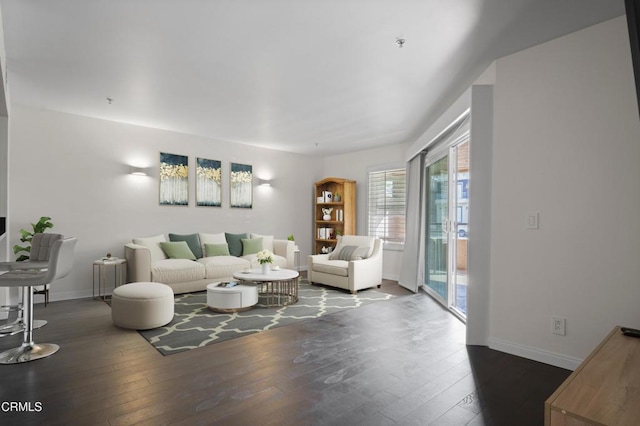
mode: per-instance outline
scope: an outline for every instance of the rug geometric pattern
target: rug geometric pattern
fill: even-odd
[[[234,313],[216,313],[208,309],[206,302],[206,292],[180,294],[175,296],[175,312],[174,319],[164,327],[138,332],[163,355],[168,355],[271,329],[337,312],[356,308],[371,303],[390,299],[394,296],[371,289],[359,291],[355,296],[346,291],[320,286],[310,286],[306,280],[301,279],[299,285],[299,301],[295,304],[282,307],[266,307],[260,302],[251,310]]]

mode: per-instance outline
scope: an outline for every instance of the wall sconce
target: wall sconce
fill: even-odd
[[[147,169],[145,168],[131,166],[130,169],[129,173],[132,175],[139,176],[147,176]]]
[[[257,182],[258,186],[263,187],[271,187],[271,181],[266,179],[259,179],[258,177]]]

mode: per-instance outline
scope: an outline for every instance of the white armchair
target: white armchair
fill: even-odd
[[[373,237],[345,235],[340,238],[334,251],[330,254],[308,255],[308,279],[311,284],[316,283],[323,284],[348,290],[353,294],[362,289],[373,287],[380,287],[382,280],[382,266],[383,258],[382,241]]]

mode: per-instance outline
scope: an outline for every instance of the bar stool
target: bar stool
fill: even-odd
[[[33,270],[42,270],[47,268],[51,250],[55,242],[63,238],[63,234],[43,233],[37,233],[32,236],[29,260],[21,262],[0,262],[0,271]],[[0,327],[0,337],[10,336],[22,332],[24,328],[23,315],[23,304],[20,303],[13,306],[3,306],[2,308],[11,312],[18,312],[16,320]],[[40,288],[33,287],[34,294],[43,294],[45,297],[45,307],[47,306],[49,289],[47,285]],[[47,320],[33,320],[33,328],[36,329],[46,325]]]
[[[0,353],[0,364],[11,364],[22,363],[47,357],[60,350],[58,345],[49,343],[37,344],[33,342],[33,287],[37,286],[48,285],[68,275],[73,264],[75,247],[77,243],[77,238],[67,238],[55,242],[52,248],[47,269],[38,271],[30,270],[18,270],[8,272],[0,276],[0,286],[9,287],[23,287],[23,317],[24,325],[22,346]]]

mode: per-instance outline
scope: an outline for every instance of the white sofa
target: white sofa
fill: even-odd
[[[381,240],[373,237],[345,235],[340,238],[332,254],[308,255],[308,269],[307,274],[309,282],[323,284],[348,290],[353,294],[362,289],[373,287],[380,287],[382,280],[382,269],[383,253]]]
[[[169,241],[163,234],[152,237],[142,238],[134,238],[132,243],[125,244],[124,249],[127,262],[127,282],[157,282],[169,285],[176,294],[206,290],[206,286],[211,282],[231,280],[234,272],[260,267],[255,254],[243,255],[238,256],[228,255],[201,257],[195,260],[172,258],[168,258],[159,243]],[[291,269],[294,265],[294,242],[286,240],[275,239],[271,236],[249,234],[250,238],[262,238],[263,242],[262,247],[271,251],[275,258],[272,265]],[[225,233],[212,234],[198,233],[198,238],[201,245],[201,252],[205,253],[205,244],[227,244]]]

